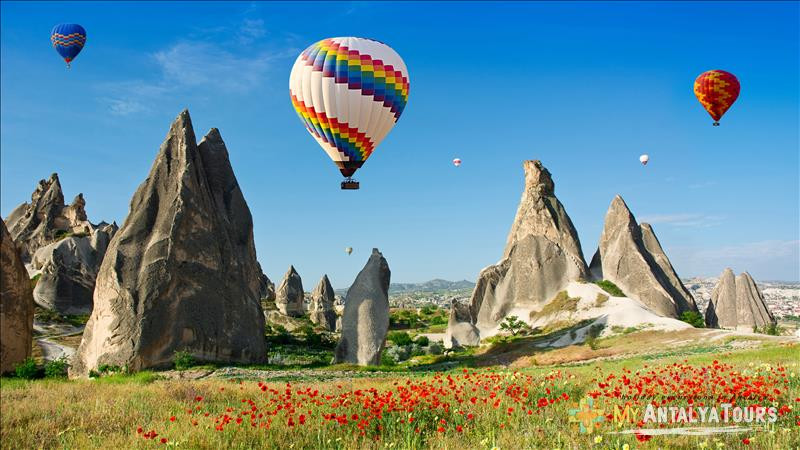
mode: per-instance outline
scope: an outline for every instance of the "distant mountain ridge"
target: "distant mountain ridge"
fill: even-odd
[[[391,283],[389,289],[389,293],[420,292],[433,292],[447,290],[473,289],[476,284],[467,280],[455,281],[451,281],[440,279],[434,279],[432,280],[420,283]]]

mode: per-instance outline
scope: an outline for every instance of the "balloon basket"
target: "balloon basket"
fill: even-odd
[[[718,126],[721,124],[717,121],[716,120],[713,124],[713,126]]]
[[[359,182],[354,180],[350,178],[347,178],[347,179],[341,182],[341,189],[344,190],[358,190],[360,185]]]

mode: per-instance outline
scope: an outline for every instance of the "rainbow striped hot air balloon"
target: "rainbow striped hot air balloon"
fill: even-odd
[[[740,92],[740,85],[738,79],[732,74],[728,72],[720,70],[710,70],[699,75],[694,83],[694,93],[702,105],[714,120],[713,126],[718,126],[721,118],[737,99]]]
[[[342,184],[342,189],[358,189],[358,183],[350,178],[367,160],[393,127],[401,115],[407,103],[409,92],[409,81],[408,72],[402,59],[392,48],[375,40],[353,37],[339,37],[320,40],[302,52],[295,62],[289,80],[292,104],[309,132],[337,166],[346,179]]]
[[[66,62],[69,69],[70,64],[80,52],[84,46],[86,41],[86,31],[81,25],[75,24],[58,24],[52,29],[51,36],[51,43],[56,50]]]

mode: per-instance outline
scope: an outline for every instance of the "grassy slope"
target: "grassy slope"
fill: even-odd
[[[657,437],[643,445],[631,436],[604,435],[601,443],[595,445],[593,437],[574,432],[568,422],[568,402],[554,404],[531,416],[516,412],[510,415],[504,410],[457,403],[453,408],[475,413],[475,418],[461,434],[449,429],[443,433],[435,432],[436,423],[444,416],[452,423],[461,419],[453,412],[415,412],[421,432],[417,433],[404,421],[409,413],[395,413],[385,420],[380,442],[353,432],[355,428],[312,422],[302,427],[288,427],[279,415],[270,430],[232,424],[223,431],[215,431],[213,418],[226,413],[226,408],[232,408],[231,417],[242,409],[242,399],[261,399],[263,395],[255,381],[240,383],[217,379],[194,381],[158,380],[156,375],[146,372],[131,376],[116,376],[93,381],[40,380],[31,382],[11,379],[0,380],[0,442],[14,448],[142,448],[154,446],[161,437],[168,437],[168,444],[188,448],[290,448],[367,448],[389,446],[408,448],[428,447],[453,448],[618,448],[627,443],[632,447],[697,447],[705,440],[713,449],[719,442],[729,448],[744,448],[741,436],[750,436],[751,444],[746,448],[791,448],[800,445],[800,428],[790,420],[782,422],[770,431],[713,437]],[[789,372],[800,372],[800,346],[773,343],[757,343],[762,347],[742,349],[728,341],[722,340],[714,345],[706,343],[674,350],[662,346],[649,354],[577,364],[578,360],[599,355],[573,354],[582,350],[578,347],[543,352],[554,364],[541,366],[540,355],[531,356],[524,342],[512,344],[465,361],[473,365],[482,365],[498,355],[520,353],[514,360],[520,372],[535,379],[530,385],[532,402],[545,395],[545,377],[557,370],[563,375],[552,389],[567,392],[576,400],[593,386],[591,380],[601,367],[605,374],[684,361],[694,365],[702,365],[718,359],[744,371],[753,364],[787,365]],[[293,389],[310,387],[325,393],[337,394],[355,389],[393,389],[394,382],[437,383],[432,372],[417,371],[338,381],[298,381]],[[631,350],[637,346],[658,345],[658,338],[640,332],[606,341],[606,348],[619,347]],[[796,415],[800,404],[793,399],[800,397],[800,377],[794,376],[783,401],[794,406]],[[142,439],[136,432],[138,426],[158,431],[159,436],[155,441]],[[197,405],[193,400],[199,395],[203,397],[201,412],[190,416],[185,411]],[[361,410],[354,404],[342,408],[348,414]],[[269,387],[284,390],[285,382],[270,382]],[[456,376],[462,372],[459,368],[446,372]]]

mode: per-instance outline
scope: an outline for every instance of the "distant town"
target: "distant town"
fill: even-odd
[[[422,283],[391,283],[390,288],[390,307],[395,308],[418,308],[430,305],[448,308],[450,300],[468,301],[474,287],[474,283],[465,280],[454,282],[437,279]],[[776,318],[784,318],[788,316],[800,317],[800,282],[770,281],[764,281],[756,283],[764,296],[766,303]],[[694,297],[700,311],[704,313],[711,298],[711,294],[718,280],[714,277],[695,277],[682,280]],[[345,293],[336,291],[342,295]]]

